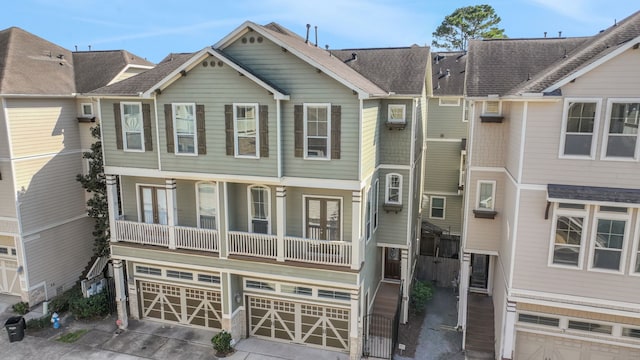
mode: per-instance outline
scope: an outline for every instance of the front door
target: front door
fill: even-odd
[[[490,258],[489,255],[477,254],[471,254],[471,264],[472,270],[470,278],[470,287],[475,289],[486,290],[488,289],[489,261]]]
[[[146,187],[140,187],[141,203],[141,208],[142,222],[152,224],[160,224],[164,225],[168,224],[167,207],[167,196],[166,189],[157,187]]]
[[[384,277],[387,279],[395,279],[400,280],[401,276],[401,253],[400,249],[396,248],[385,248],[385,264]]]

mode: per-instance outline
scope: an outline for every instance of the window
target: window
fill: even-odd
[[[483,114],[497,115],[501,113],[501,106],[500,101],[485,101],[484,104]]]
[[[582,262],[581,258],[582,250],[585,240],[584,240],[586,233],[583,229],[587,214],[583,207],[577,209],[570,204],[558,204],[554,216],[554,227],[552,231],[552,242],[553,246],[550,260],[551,264],[564,266],[581,267]]]
[[[200,282],[202,282],[214,284],[220,284],[220,278],[219,276],[204,274],[198,274],[197,279]]]
[[[385,203],[390,204],[402,204],[402,176],[398,174],[387,174],[386,178],[386,182]]]
[[[535,315],[525,314],[518,314],[518,321],[520,322],[541,325],[557,327],[559,326],[559,318],[554,318]]]
[[[469,114],[469,107],[470,105],[468,101],[464,101],[463,116],[463,122],[468,122]]]
[[[254,158],[258,157],[257,149],[259,149],[259,142],[258,131],[259,127],[258,120],[258,104],[234,104],[233,111],[235,126],[235,156],[240,157],[250,157]]]
[[[640,102],[634,102],[624,103],[622,102],[609,103],[610,108],[608,122],[608,131],[605,143],[605,157],[610,158],[637,158],[638,129],[640,113]]]
[[[365,213],[365,239],[369,240],[371,238],[372,226],[371,219],[372,221],[372,188],[369,188],[368,192],[367,193],[367,199]]]
[[[167,270],[166,272],[166,276],[170,278],[174,278],[184,280],[193,280],[193,274],[189,272],[178,271],[174,270]]]
[[[594,218],[592,242],[591,263],[591,268],[617,271],[621,271],[623,259],[623,252],[626,234],[628,217],[628,212],[626,208],[616,208],[621,210],[624,209],[624,214],[617,211],[610,211],[611,209],[600,207],[598,212]]]
[[[9,253],[9,249],[6,247],[0,247],[0,255],[8,255]]]
[[[612,326],[608,325],[593,323],[569,320],[568,324],[568,328],[570,329],[583,331],[600,333],[605,334],[612,334]]]
[[[350,299],[350,295],[349,293],[330,290],[326,290],[320,289],[318,291],[318,297],[327,298],[338,300],[342,300],[349,301]]]
[[[595,101],[585,101],[581,102],[573,101],[566,101],[565,108],[563,126],[563,135],[561,141],[561,156],[593,157],[594,153],[593,138],[594,140],[594,130],[596,127],[596,114],[599,108],[599,102]]]
[[[495,204],[494,205],[495,197],[495,181],[478,181],[478,187],[477,202],[476,209],[482,210],[493,211]]]
[[[212,183],[208,183],[199,183],[196,185],[197,190],[198,222],[198,227],[206,229],[217,229],[217,200],[218,202],[216,184]]]
[[[160,270],[162,269],[143,266],[136,266],[135,269],[136,273],[141,274],[157,276],[162,276],[162,271]]]
[[[439,106],[459,106],[460,104],[460,98],[439,98]]]
[[[175,152],[177,154],[197,154],[196,120],[195,108],[195,104],[178,103],[173,105],[173,117],[175,133],[174,132]]]
[[[632,269],[632,273],[640,274],[640,240],[639,242],[637,238],[636,240],[637,244],[634,250],[634,254],[635,260],[634,268]]]
[[[406,105],[395,104],[392,104],[388,105],[388,122],[393,123],[406,123],[406,117],[405,119],[406,111]]]
[[[81,106],[81,115],[84,117],[93,117],[93,107],[91,103],[82,103]]]
[[[622,331],[622,336],[628,337],[639,338],[640,338],[640,328],[623,328]]]
[[[341,215],[342,211],[341,206],[341,199],[325,198],[319,198],[305,197],[305,237],[314,240],[323,240],[338,241],[342,240],[341,225],[342,220]]]
[[[373,196],[374,198],[372,202],[373,208],[373,226],[374,232],[377,228],[378,224],[378,214],[379,200],[378,202],[379,196],[379,181],[380,180],[376,179],[374,185],[374,189]]]
[[[331,149],[330,138],[331,131],[330,104],[304,104],[304,120],[305,158],[310,159],[329,159],[330,155],[329,150]]]
[[[143,223],[149,223],[167,225],[168,223],[168,209],[166,189],[158,187],[140,186],[141,208],[141,218]]]
[[[247,288],[265,290],[271,291],[275,291],[275,283],[270,283],[259,281],[250,280],[246,280],[245,287]]]
[[[122,102],[120,105],[121,107],[122,121],[122,127],[124,143],[124,150],[135,151],[144,151],[143,120],[141,103]]]
[[[269,234],[271,230],[270,229],[270,192],[269,188],[262,186],[251,186],[248,188],[249,196],[248,195],[250,212],[249,225],[250,232],[256,233]]]
[[[281,292],[286,293],[299,295],[308,296],[312,296],[312,288],[308,287],[304,287],[291,285],[282,284],[280,287]]]
[[[430,218],[437,219],[445,219],[446,197],[431,196],[430,203]]]

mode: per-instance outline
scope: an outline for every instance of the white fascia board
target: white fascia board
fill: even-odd
[[[170,85],[181,76],[181,71],[188,71],[194,68],[204,58],[208,56],[212,56],[239,72],[259,85],[274,94],[274,99],[289,100],[289,95],[283,94],[244,69],[214,51],[209,46],[200,51],[187,61],[145,92],[141,96],[145,98],[151,97],[153,92],[157,89],[162,90]]]
[[[263,30],[261,26],[249,21],[247,21],[213,46],[216,49],[222,49],[246,33],[251,29],[254,31],[267,38],[274,43],[283,48],[314,67],[321,70],[321,71],[348,88],[358,93],[358,99],[369,99],[373,94],[369,94],[353,84],[336,75],[336,74],[295,49],[290,48],[287,45]],[[384,94],[379,94],[376,96],[381,96]]]
[[[555,83],[543,90],[543,92],[551,92],[563,86],[594,69],[640,43],[640,36],[628,41],[615,50],[590,64],[574,72]]]
[[[115,79],[119,77],[124,73],[130,69],[133,68],[145,69],[146,70],[151,69],[155,66],[151,66],[132,64],[128,64],[112,78],[107,85],[107,86],[113,84]]]

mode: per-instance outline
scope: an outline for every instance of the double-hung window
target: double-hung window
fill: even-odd
[[[304,127],[305,159],[330,159],[331,139],[331,121],[330,116],[331,112],[331,108],[330,104],[304,104]]]
[[[582,268],[582,255],[585,242],[586,232],[585,227],[588,215],[585,205],[560,203],[556,205],[553,224],[552,237],[552,246],[550,256],[550,265],[555,265]]]
[[[138,102],[123,102],[120,104],[121,108],[122,127],[124,143],[124,150],[133,151],[144,151],[143,117],[142,112],[142,105]]]
[[[402,204],[402,175],[393,173],[392,174],[386,174],[385,204]]]
[[[600,106],[600,100],[573,100],[569,99],[565,104],[564,119],[563,124],[560,155],[572,157],[584,157],[593,158],[595,146],[594,144],[595,134],[595,129],[597,129],[597,116]]]
[[[628,225],[630,217],[628,209],[621,207],[600,206],[594,218],[594,223],[592,229],[591,258],[590,265],[591,269],[598,269],[618,272],[622,270],[624,263],[624,250],[629,226]]]
[[[608,132],[604,146],[606,158],[622,158],[633,159],[637,158],[638,138],[638,129],[640,114],[640,101],[636,100],[624,101],[610,101],[608,105],[609,109],[608,126]]]
[[[435,196],[431,196],[430,201],[430,218],[435,219],[445,219],[446,199],[445,197]]]
[[[175,154],[197,154],[196,118],[195,109],[195,104],[191,103],[177,103],[172,104],[173,108],[174,126],[175,132],[174,136],[175,150]]]
[[[217,195],[217,188],[215,183],[203,182],[197,184],[198,217],[198,227],[206,229],[217,229],[217,204],[218,200]]]
[[[496,181],[478,181],[478,189],[476,209],[481,210],[489,211],[493,211],[495,206],[495,189]]]
[[[233,111],[235,126],[234,125],[236,139],[235,144],[235,156],[240,157],[258,158],[259,140],[258,132],[259,130],[258,104],[234,104]]]
[[[341,215],[342,211],[341,206],[341,199],[333,198],[323,198],[305,197],[305,237],[310,239],[319,240],[328,240],[337,241],[342,240],[341,225],[342,220]]]
[[[249,202],[250,211],[249,228],[251,232],[255,233],[270,234],[270,193],[269,188],[262,186],[252,186],[248,188],[249,194]]]

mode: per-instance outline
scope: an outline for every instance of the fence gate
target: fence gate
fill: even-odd
[[[363,356],[368,358],[381,359],[393,359],[393,355],[397,338],[397,320],[398,316],[391,317],[375,314],[369,314],[364,317]]]

